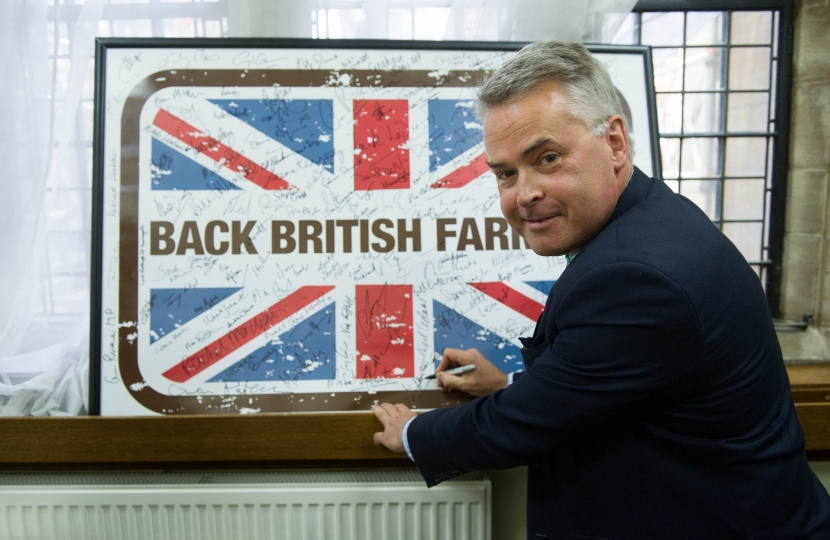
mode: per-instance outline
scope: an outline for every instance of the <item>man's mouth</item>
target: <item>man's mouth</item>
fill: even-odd
[[[525,222],[528,229],[533,230],[540,229],[546,226],[554,219],[559,215],[553,215],[551,216],[543,217],[539,217],[535,216],[532,218],[526,218]]]

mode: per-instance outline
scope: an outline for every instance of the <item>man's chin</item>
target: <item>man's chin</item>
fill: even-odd
[[[563,256],[572,251],[567,248],[540,241],[527,240],[527,242],[534,253],[541,256]]]
[[[574,235],[572,231],[564,230],[558,228],[551,231],[550,229],[546,231],[530,231],[526,229],[520,232],[526,243],[535,254],[542,256],[564,256],[564,255],[577,252],[585,246],[587,242],[583,236]],[[588,236],[589,239],[594,236]]]

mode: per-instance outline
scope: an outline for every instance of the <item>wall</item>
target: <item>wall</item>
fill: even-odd
[[[523,540],[527,538],[527,524],[526,520],[527,506],[526,494],[527,486],[527,467],[519,467],[514,469],[498,471],[491,470],[487,472],[491,479],[492,485],[492,540]]]
[[[786,362],[830,362],[830,241],[830,126],[830,16],[830,3],[825,0],[795,0],[791,136],[782,285],[782,309],[784,318],[799,321],[804,313],[811,313],[814,317],[807,332],[779,333]],[[811,467],[825,487],[830,491],[830,462],[811,462]]]
[[[791,137],[782,282],[782,309],[784,318],[799,321],[804,313],[811,313],[814,317],[808,332],[778,333],[787,362],[830,361],[830,229],[830,113],[830,3],[824,0],[796,0],[794,34]]]

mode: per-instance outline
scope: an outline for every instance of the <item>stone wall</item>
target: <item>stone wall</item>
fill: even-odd
[[[795,0],[791,138],[782,280],[781,308],[785,319],[799,321],[806,312],[814,315],[809,332],[778,333],[787,361],[830,361],[830,81],[830,3],[826,0]]]

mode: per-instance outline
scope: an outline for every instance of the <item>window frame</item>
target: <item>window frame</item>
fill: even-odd
[[[766,242],[768,260],[761,263],[766,269],[763,285],[766,291],[767,300],[771,315],[776,318],[781,316],[782,273],[785,227],[786,199],[788,176],[791,111],[791,96],[793,52],[794,16],[793,1],[787,0],[639,0],[632,11],[638,13],[679,11],[683,12],[708,11],[779,11],[778,23],[777,54],[773,53],[770,61],[777,60],[777,72],[769,92],[774,95],[774,102],[770,104],[776,128],[767,135],[773,142],[770,170],[771,179]]]

